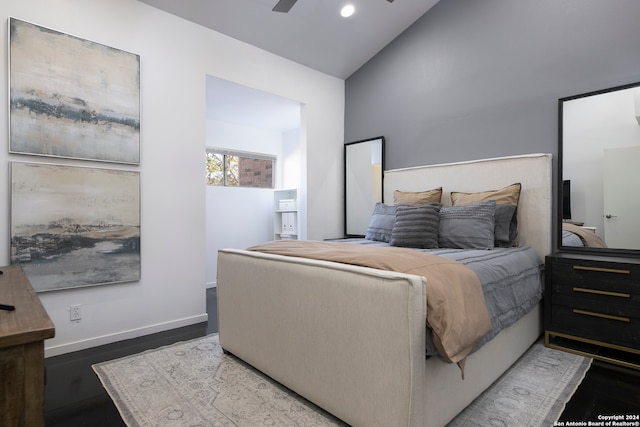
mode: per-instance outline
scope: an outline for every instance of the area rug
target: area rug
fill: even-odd
[[[491,427],[542,427],[553,426],[563,412],[566,404],[579,386],[591,364],[592,359],[548,348],[540,340],[533,345],[519,360],[480,396],[475,400],[447,426],[452,427],[465,427],[470,426]]]
[[[194,427],[199,426],[305,426],[345,426],[341,421],[232,356],[224,354],[220,346],[217,333],[205,337],[94,365],[93,368],[128,426]],[[558,419],[566,403],[581,381],[590,364],[590,359],[546,348],[538,341],[525,355],[490,388],[452,421],[451,426],[548,426]]]

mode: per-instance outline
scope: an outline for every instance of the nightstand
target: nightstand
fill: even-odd
[[[640,370],[640,259],[624,258],[586,254],[558,253],[546,257],[545,288],[545,346],[571,352],[601,360]]]

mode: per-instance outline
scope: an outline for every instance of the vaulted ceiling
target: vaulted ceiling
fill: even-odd
[[[288,13],[271,11],[279,0],[138,0],[157,8],[314,69],[345,80],[440,0],[352,0],[298,0]],[[355,6],[355,13],[346,19],[340,16],[340,9],[347,4]]]

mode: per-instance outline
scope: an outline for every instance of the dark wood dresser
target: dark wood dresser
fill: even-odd
[[[640,259],[603,256],[588,254],[558,253],[546,257],[545,288],[545,344],[549,347],[568,351],[612,363],[640,370]]]
[[[55,336],[55,328],[48,315],[20,266],[0,267],[0,304],[14,306],[15,310],[0,310],[0,427],[33,427],[44,426],[44,389],[45,385],[44,340]]]

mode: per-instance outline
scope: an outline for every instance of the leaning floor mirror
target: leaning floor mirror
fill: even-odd
[[[376,203],[383,202],[384,139],[384,137],[380,136],[375,138],[346,143],[344,147],[345,198],[344,202],[345,210],[345,237],[360,237],[365,236],[372,213]]]

